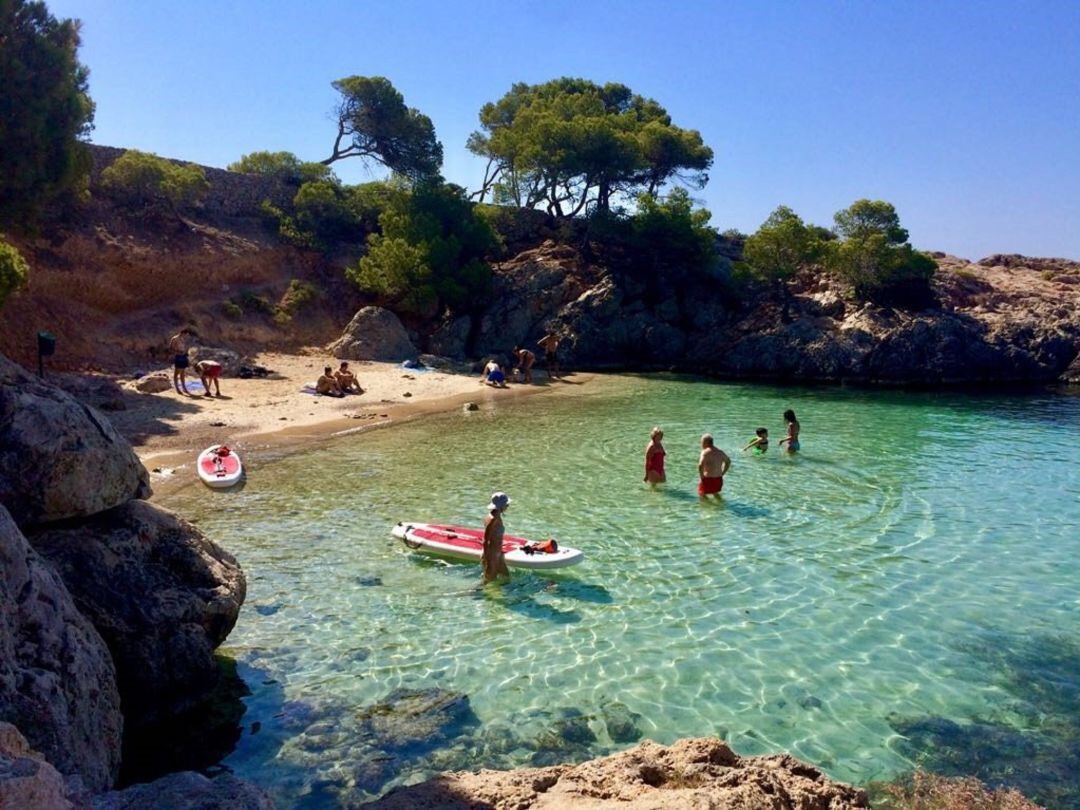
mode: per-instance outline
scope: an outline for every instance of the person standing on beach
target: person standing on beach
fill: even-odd
[[[502,519],[502,515],[510,505],[510,499],[504,492],[497,492],[492,494],[484,524],[484,535],[482,559],[483,579],[484,583],[495,581],[499,579],[509,579],[510,576],[503,550],[503,540],[505,533],[505,529]]]
[[[519,346],[515,346],[512,352],[516,362],[522,373],[524,383],[528,384],[532,384],[532,368],[535,361],[535,354],[531,351],[523,348]]]
[[[778,444],[782,447],[786,442],[788,453],[792,454],[798,452],[800,448],[799,438],[801,427],[797,419],[793,410],[789,409],[784,412],[783,417],[787,425],[787,433],[786,437],[780,440]]]
[[[545,368],[548,374],[549,379],[557,379],[559,376],[559,366],[557,353],[559,345],[561,341],[561,337],[554,333],[549,333],[539,340],[537,345],[544,349],[545,353]]]
[[[663,432],[659,426],[652,428],[649,441],[645,453],[645,482],[652,484],[666,483],[665,464],[666,453],[662,444]]]
[[[169,350],[173,356],[173,382],[175,390],[179,393],[190,394],[186,387],[186,370],[189,365],[188,351],[194,343],[197,336],[195,330],[189,327],[184,327],[169,339]]]
[[[701,441],[702,451],[700,455],[698,467],[700,479],[698,489],[699,497],[703,498],[710,495],[720,496],[723,486],[723,477],[730,469],[731,461],[727,454],[715,447],[713,437],[709,434],[703,434]]]

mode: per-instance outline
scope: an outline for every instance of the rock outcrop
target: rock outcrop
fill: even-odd
[[[65,796],[65,788],[63,776],[37,752],[33,750],[15,727],[8,723],[0,722],[0,810],[66,810],[73,805]]]
[[[0,719],[14,724],[26,734],[32,747],[40,751],[64,774],[79,774],[90,789],[101,790],[112,785],[120,766],[122,720],[114,666],[104,641],[88,620],[78,610],[60,578],[31,547],[4,508],[0,506]]]
[[[718,738],[683,739],[666,748],[648,740],[626,751],[577,765],[507,771],[462,772],[445,774],[418,785],[397,789],[370,806],[384,810],[448,810],[484,807],[496,810],[554,810],[579,808],[633,810],[696,810],[700,808],[743,810],[754,808],[818,808],[836,810],[869,807],[866,792],[829,779],[821,771],[788,755],[740,757]]]
[[[222,774],[211,779],[191,770],[168,775],[152,782],[134,785],[125,789],[95,796],[92,801],[92,810],[146,810],[150,808],[197,808],[201,810],[273,810],[274,804],[267,794],[259,788],[230,774]]]
[[[326,348],[335,358],[347,360],[369,360],[397,362],[416,357],[417,351],[398,317],[388,310],[379,307],[369,306],[358,310],[340,337]]]
[[[941,254],[934,289],[937,305],[915,312],[852,301],[834,281],[823,275],[798,279],[791,285],[790,318],[785,321],[779,303],[763,293],[749,302],[735,300],[719,278],[643,278],[590,266],[574,249],[549,243],[495,267],[494,300],[482,319],[475,349],[478,354],[503,354],[515,344],[532,345],[541,332],[552,330],[565,336],[560,352],[564,363],[580,367],[666,368],[736,377],[815,381],[862,381],[901,385],[974,384],[996,382],[1033,383],[1075,379],[1080,374],[1080,263],[1004,256],[973,264]],[[455,320],[444,325],[431,339],[443,348],[458,350],[464,328]]]
[[[212,653],[233,628],[246,593],[245,576],[234,558],[205,537],[198,529],[157,505],[135,500],[71,525],[53,526],[31,533],[32,546],[59,572],[82,614],[89,618],[106,642],[116,665],[125,716],[131,726],[148,726],[185,711],[207,697],[216,686],[221,673]]]
[[[146,498],[150,493],[148,474],[130,447],[104,416],[53,385],[41,380],[0,356],[0,501],[20,527],[93,514],[116,506],[132,498]]]

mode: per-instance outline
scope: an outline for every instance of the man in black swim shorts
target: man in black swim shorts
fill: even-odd
[[[548,373],[549,379],[556,379],[559,375],[558,359],[557,352],[561,339],[559,336],[553,333],[549,333],[538,341],[538,345],[545,350],[545,367]]]
[[[177,393],[191,394],[186,387],[186,370],[189,365],[188,351],[198,334],[189,327],[184,327],[175,335],[170,338],[169,349],[173,355],[173,382]]]

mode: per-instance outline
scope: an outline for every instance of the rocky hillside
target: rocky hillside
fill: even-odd
[[[857,303],[823,274],[796,280],[789,321],[782,318],[779,303],[768,291],[738,286],[729,273],[741,245],[719,238],[717,245],[725,269],[715,277],[643,277],[606,265],[602,253],[582,244],[583,230],[569,225],[558,229],[539,211],[506,212],[497,222],[510,258],[496,264],[492,299],[481,312],[429,321],[408,320],[408,339],[418,350],[462,360],[504,354],[516,344],[530,346],[551,328],[567,337],[561,354],[573,368],[664,368],[742,378],[918,384],[1042,383],[1080,379],[1080,262],[996,255],[975,263],[937,253],[936,306],[916,313]],[[341,244],[327,254],[288,246],[260,216],[259,201],[267,198],[284,205],[292,189],[267,178],[205,168],[212,190],[200,209],[181,217],[139,212],[112,203],[96,184],[101,171],[121,150],[96,147],[91,199],[43,223],[37,235],[14,240],[33,267],[28,288],[10,297],[4,308],[0,351],[29,366],[34,360],[36,331],[49,330],[60,339],[52,369],[99,369],[125,373],[168,361],[164,342],[181,324],[195,325],[207,345],[228,346],[240,352],[330,344],[366,301],[343,276],[344,265],[355,260],[362,246]]]
[[[459,357],[467,353],[466,337],[476,330],[475,350],[481,354],[502,354],[515,344],[530,345],[551,328],[564,335],[563,361],[577,367],[667,368],[732,377],[814,381],[852,381],[919,385],[1080,381],[1080,262],[997,255],[976,263],[937,253],[936,306],[916,313],[854,302],[826,276],[801,278],[794,285],[789,323],[783,320],[779,301],[763,293],[740,300],[722,280],[701,279],[676,287],[657,280],[633,278],[587,263],[576,250],[550,241],[497,266],[495,300],[477,324],[463,317],[443,323],[431,338],[433,352]]]

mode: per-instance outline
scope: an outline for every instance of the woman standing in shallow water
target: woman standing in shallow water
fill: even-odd
[[[645,452],[645,482],[652,484],[665,483],[666,479],[664,461],[666,453],[661,442],[663,437],[663,431],[658,427],[654,427],[651,432],[651,437]]]
[[[787,451],[790,453],[798,452],[800,448],[799,436],[800,432],[800,425],[793,410],[789,409],[784,412],[783,417],[787,425],[787,436],[779,441],[779,445],[787,444]]]
[[[488,507],[489,514],[485,519],[482,561],[483,579],[485,583],[491,582],[501,578],[509,579],[509,573],[503,550],[503,540],[505,529],[502,519],[502,515],[510,505],[510,499],[504,492],[497,492],[491,495],[491,501]]]

